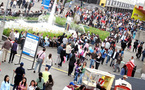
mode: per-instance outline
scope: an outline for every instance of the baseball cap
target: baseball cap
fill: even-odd
[[[127,75],[123,75],[124,78],[128,78]]]
[[[22,62],[19,64],[22,66],[25,64]]]
[[[71,85],[75,86],[76,85],[72,82],[71,81],[69,85]]]

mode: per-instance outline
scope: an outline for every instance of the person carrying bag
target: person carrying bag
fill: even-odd
[[[37,59],[37,61],[33,72],[35,73],[36,70],[38,65],[39,65],[38,74],[40,72],[42,64],[43,64],[45,57],[45,53],[46,49],[44,47],[43,50],[38,52],[36,57]]]

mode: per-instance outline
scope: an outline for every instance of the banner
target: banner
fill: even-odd
[[[42,2],[42,6],[44,6],[44,9],[48,9],[49,8],[50,0],[43,0]]]
[[[142,21],[145,21],[145,11],[140,9],[136,7],[135,6],[133,10],[132,17],[130,18],[134,18],[135,20],[139,20],[138,19]]]

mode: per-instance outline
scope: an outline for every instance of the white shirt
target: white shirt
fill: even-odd
[[[69,54],[71,53],[71,46],[69,45],[67,45],[66,49],[66,53]]]
[[[105,48],[108,49],[110,48],[110,43],[108,42],[106,42]]]
[[[67,44],[68,43],[68,39],[67,38],[63,38],[63,44]]]
[[[19,33],[14,33],[15,38],[19,38]]]
[[[52,66],[53,60],[50,58],[51,59],[47,58],[46,63],[46,65],[48,65]]]
[[[28,90],[35,90],[35,87],[29,86]]]

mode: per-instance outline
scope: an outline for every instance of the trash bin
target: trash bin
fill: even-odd
[[[126,65],[128,69],[127,76],[131,76],[130,77],[132,76],[132,72],[134,68],[135,65],[134,64],[132,61],[130,61],[126,63]]]

